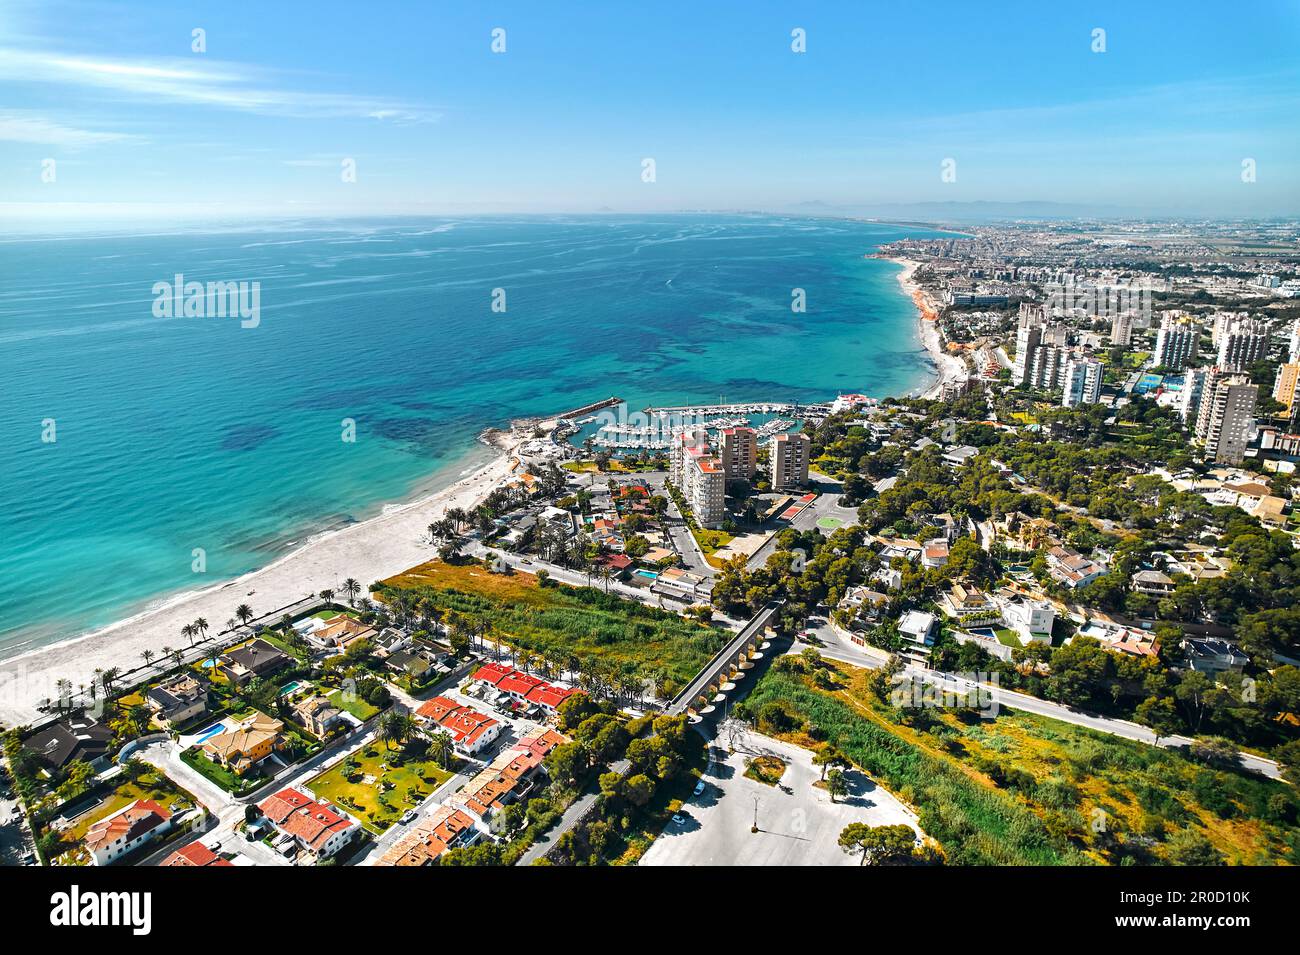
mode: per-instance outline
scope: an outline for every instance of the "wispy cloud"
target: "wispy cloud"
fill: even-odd
[[[141,138],[133,135],[119,132],[88,130],[62,124],[33,113],[18,111],[0,111],[0,141],[56,146],[70,148],[87,147],[115,143],[138,142]]]
[[[206,61],[201,67],[182,59],[126,60],[0,47],[0,80],[79,86],[117,94],[124,98],[165,103],[186,103],[274,116],[305,118],[356,118],[405,123],[436,121],[439,114],[421,105],[345,93],[296,90],[278,84],[274,72],[224,61]]]

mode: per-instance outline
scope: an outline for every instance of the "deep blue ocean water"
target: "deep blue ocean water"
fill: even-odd
[[[314,532],[375,514],[384,505],[448,484],[489,455],[476,434],[515,417],[561,411],[617,393],[633,407],[715,400],[820,400],[848,390],[881,396],[906,392],[927,382],[931,366],[918,342],[914,309],[896,284],[897,265],[862,258],[881,243],[926,230],[842,221],[771,217],[649,216],[421,219],[51,237],[9,236],[0,241],[0,488],[0,655],[108,624],[167,595],[214,584],[265,564]],[[153,286],[179,272],[189,281],[260,281],[260,325],[244,329],[237,318],[155,318]],[[191,573],[192,549],[206,550],[207,576]],[[807,313],[791,313],[791,289],[806,289]],[[340,440],[344,417],[358,423],[355,444]],[[505,289],[506,312],[490,309],[495,288]],[[43,420],[54,419],[56,442],[42,443]]]

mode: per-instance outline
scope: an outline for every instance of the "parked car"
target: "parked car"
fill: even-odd
[[[705,789],[705,783],[703,780],[699,780],[694,788],[693,795],[697,797],[703,793]]]
[[[401,824],[408,824],[416,819],[418,814],[413,810],[406,810],[401,817]]]

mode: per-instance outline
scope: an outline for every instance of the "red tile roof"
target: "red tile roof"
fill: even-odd
[[[544,685],[534,689],[527,694],[526,698],[528,702],[538,704],[553,711],[566,699],[576,691],[571,688],[562,688],[551,685]]]
[[[155,801],[141,799],[108,817],[92,824],[84,837],[84,846],[92,852],[98,847],[107,845],[124,836],[127,843],[166,823],[171,817],[171,813]]]
[[[287,788],[263,801],[259,806],[262,812],[281,830],[294,836],[313,850],[319,850],[333,833],[345,831],[355,825],[351,819],[338,813],[330,806],[317,802],[305,794],[293,788]]]
[[[201,867],[232,867],[232,863],[218,855],[201,842],[195,841],[171,854],[160,864],[164,866]]]
[[[489,663],[480,667],[474,675],[475,679],[487,682],[493,685],[497,685],[504,677],[514,672],[513,668],[499,663]]]
[[[534,676],[517,671],[513,671],[496,683],[498,690],[524,697],[535,688],[546,685],[544,681]]]

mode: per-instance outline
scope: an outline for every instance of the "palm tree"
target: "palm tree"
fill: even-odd
[[[56,688],[58,695],[58,706],[61,711],[66,701],[70,703],[71,689],[72,686],[71,681],[65,678],[61,678],[56,681]]]
[[[350,577],[343,582],[343,591],[347,594],[350,605],[355,606],[355,600],[361,589],[359,582],[355,579]]]
[[[248,604],[240,604],[235,610],[235,615],[242,625],[247,625],[249,621],[253,618],[253,612],[251,608]]]
[[[326,588],[320,591],[318,597],[328,603],[332,601],[335,594],[334,590]]]
[[[181,629],[181,633],[187,640],[192,647],[194,643],[194,638],[197,632],[196,628],[194,624],[186,624]]]
[[[206,639],[206,635],[209,628],[209,625],[205,618],[199,617],[194,622],[194,626],[202,639]]]
[[[454,746],[451,736],[446,731],[439,731],[431,736],[429,740],[429,753],[440,762],[443,768],[447,769],[449,758],[453,752]]]
[[[149,649],[142,650],[141,656],[143,659],[147,669],[150,665],[155,655],[153,651]]]

